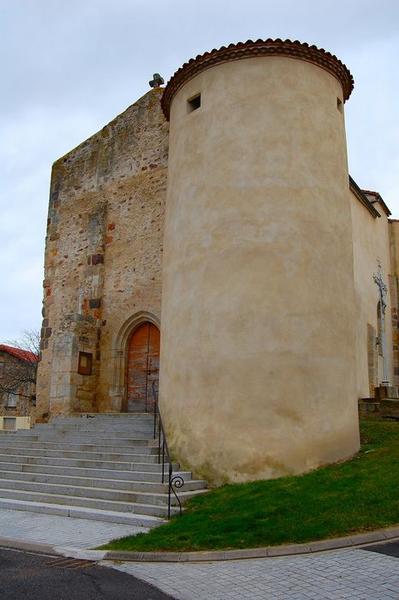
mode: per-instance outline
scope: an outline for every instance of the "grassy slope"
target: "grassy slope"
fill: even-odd
[[[147,551],[162,550],[195,550],[241,548],[303,542],[344,535],[383,527],[399,523],[399,422],[366,421],[362,423],[362,449],[357,456],[346,462],[319,469],[305,475],[244,484],[226,485],[190,501],[182,517],[174,518],[170,523],[153,530],[149,533],[125,538],[112,542],[104,547],[109,549]]]

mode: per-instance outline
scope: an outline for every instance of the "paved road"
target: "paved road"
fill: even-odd
[[[0,600],[171,600],[172,596],[158,590],[154,587],[129,575],[118,571],[81,561],[29,554],[17,551],[0,549]]]
[[[241,560],[192,564],[182,563],[167,564],[163,563],[132,563],[114,564],[113,567],[140,578],[175,596],[176,600],[399,600],[399,559],[393,555],[394,545],[384,544],[384,546],[376,546],[370,552],[363,549],[348,549],[287,557]]]
[[[388,543],[372,545],[364,548],[364,550],[375,552],[398,558],[399,558],[399,542],[388,542]],[[398,590],[398,598],[399,596],[399,588]],[[398,570],[399,568],[399,562],[398,564]]]

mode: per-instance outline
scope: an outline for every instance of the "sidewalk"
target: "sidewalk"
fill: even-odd
[[[52,547],[61,554],[68,548],[81,549],[88,549],[97,547],[111,540],[125,536],[147,531],[147,529],[128,525],[122,525],[96,521],[21,511],[0,509],[0,546],[7,546],[7,539],[15,548],[18,542],[27,549],[31,545],[33,550],[37,544],[47,546],[50,553]]]
[[[310,555],[204,563],[124,563],[120,565],[106,561],[101,563],[132,575],[154,585],[178,600],[384,600],[399,600],[399,559],[359,549],[344,549]]]

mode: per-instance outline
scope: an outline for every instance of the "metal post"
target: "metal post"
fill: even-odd
[[[165,441],[163,437],[162,450],[162,483],[164,483],[164,475],[165,457]]]
[[[387,363],[386,341],[385,326],[385,312],[381,310],[381,344],[382,348],[383,370],[383,379],[382,384],[389,386],[388,366]]]
[[[161,424],[159,420],[158,422],[158,464],[162,463],[161,462]]]
[[[168,487],[168,519],[170,519],[171,515],[171,505],[172,477],[172,465],[173,464],[169,463],[169,468]]]

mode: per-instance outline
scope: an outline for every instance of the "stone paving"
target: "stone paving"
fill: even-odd
[[[1,509],[0,514],[0,538],[14,540],[22,542],[48,544],[54,546],[81,548],[95,548],[111,540],[125,536],[147,531],[147,529],[130,525],[116,524],[91,520],[80,519],[30,512]]]
[[[155,563],[125,563],[112,566],[154,585],[178,600],[399,600],[399,559],[358,549],[345,549],[317,554],[286,557],[192,564],[188,563],[175,564]],[[103,561],[102,564],[111,566],[110,561]]]

